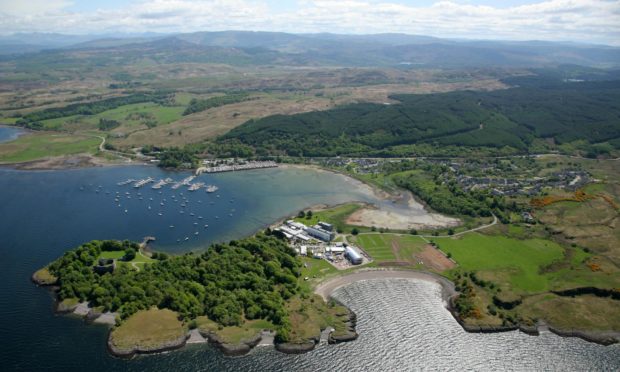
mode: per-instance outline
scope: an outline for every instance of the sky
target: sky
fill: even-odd
[[[70,34],[155,33],[236,30],[311,33],[324,32],[354,34],[387,33],[402,33],[452,38],[483,39],[567,41],[615,45],[620,47],[620,0],[355,0],[85,0],[0,0],[0,35],[21,32],[48,32]]]

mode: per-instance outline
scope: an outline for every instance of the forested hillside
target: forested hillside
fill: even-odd
[[[344,155],[395,156],[412,155],[404,145],[435,145],[437,153],[441,154],[442,146],[454,146],[474,148],[508,148],[520,153],[527,153],[537,138],[553,145],[560,145],[579,140],[590,145],[609,142],[606,146],[617,146],[620,135],[620,81],[582,82],[555,82],[542,84],[526,84],[509,89],[487,92],[466,91],[423,95],[395,95],[391,97],[401,103],[387,105],[362,103],[340,107],[331,110],[289,115],[277,115],[247,122],[219,139],[219,143],[240,143],[254,147],[258,155],[285,154],[296,156],[329,156]]]

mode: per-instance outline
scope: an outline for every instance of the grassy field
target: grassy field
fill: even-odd
[[[310,338],[318,337],[322,329],[331,326],[335,328],[337,334],[347,331],[345,323],[348,319],[348,311],[344,307],[336,305],[332,306],[326,303],[317,295],[311,294],[308,298],[304,298],[297,296],[287,301],[286,308],[289,313],[289,317],[291,326],[290,341],[294,343],[306,341]]]
[[[130,348],[136,345],[144,347],[156,347],[169,341],[178,339],[186,333],[186,329],[178,319],[178,315],[176,312],[166,309],[161,310],[153,307],[152,309],[139,311],[127,319],[118,327],[113,330],[110,335],[111,341],[115,346],[122,348]]]
[[[372,266],[390,266],[405,267],[442,273],[454,267],[454,263],[449,259],[440,251],[432,246],[424,239],[419,236],[387,233],[366,233],[355,236],[350,236],[347,240],[359,246],[373,258]]]
[[[598,330],[607,331],[611,329],[620,330],[620,311],[618,311],[618,301],[610,298],[602,298],[591,295],[578,296],[573,298],[569,297],[562,297],[551,294],[542,294],[525,299],[523,305],[520,306],[520,314],[535,319],[543,319],[553,326],[565,329]]]
[[[238,344],[245,340],[248,340],[254,337],[263,330],[274,330],[275,326],[271,322],[262,319],[254,320],[247,320],[240,326],[233,326],[221,327],[215,322],[209,319],[205,316],[196,318],[196,323],[200,332],[212,332],[218,335],[222,339],[224,343],[234,344]]]
[[[553,231],[560,234],[567,240],[589,249],[594,252],[605,255],[616,262],[620,262],[620,231],[617,227],[620,220],[620,213],[604,200],[600,199],[594,199],[582,203],[570,202],[564,202],[556,203],[535,211],[536,217]],[[612,196],[614,186],[609,185],[603,189],[618,202],[617,196]]]
[[[554,242],[539,239],[521,240],[500,236],[489,236],[476,233],[472,233],[459,238],[439,240],[440,249],[450,254],[463,270],[470,270],[479,272],[486,277],[491,277],[502,286],[507,286],[514,290],[527,292],[534,291],[544,291],[549,289],[549,280],[547,276],[539,274],[541,268],[563,258],[564,249]]]
[[[97,138],[78,135],[70,135],[45,132],[41,132],[19,137],[17,140],[6,143],[0,144],[0,163],[11,163],[31,161],[47,157],[78,154],[85,153],[93,154],[97,151],[101,140]]]
[[[361,247],[375,260],[379,262],[384,261],[407,261],[414,262],[413,255],[422,251],[423,247],[427,244],[423,239],[417,236],[399,235],[375,233],[377,234],[362,234],[354,238],[355,243]]]
[[[315,225],[320,221],[327,222],[333,225],[337,229],[348,229],[352,228],[345,223],[347,217],[362,207],[362,204],[350,203],[337,206],[336,207],[313,212],[312,217],[309,218],[305,217],[296,217],[295,220],[309,226]]]
[[[105,251],[100,254],[99,258],[112,259],[116,259],[120,265],[132,265],[129,267],[136,267],[133,265],[143,265],[148,263],[152,263],[158,261],[139,253],[141,252],[136,252],[135,258],[130,261],[121,261],[125,254],[125,251]]]
[[[121,123],[121,126],[112,131],[116,132],[125,132],[138,129],[148,129],[143,120],[139,119],[135,115],[140,113],[146,114],[158,125],[164,125],[180,119],[185,106],[163,106],[153,103],[139,103],[135,104],[126,105],[94,115],[77,115],[43,121],[44,128],[48,130],[67,131],[92,130],[98,128],[99,119],[106,119],[115,120]]]
[[[334,274],[338,272],[338,271],[335,267],[325,260],[321,259],[317,259],[306,257],[301,257],[302,262],[304,265],[301,270],[300,285],[304,284],[304,278],[308,277],[310,279],[319,278],[323,278]]]

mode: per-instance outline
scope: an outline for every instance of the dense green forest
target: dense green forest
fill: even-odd
[[[463,91],[437,94],[413,95],[393,95],[392,99],[399,100],[398,104],[385,105],[365,103],[349,105],[329,110],[290,115],[276,115],[247,122],[218,139],[220,144],[237,143],[253,146],[257,155],[273,154],[285,154],[293,156],[394,156],[417,155],[414,150],[408,151],[407,146],[434,146],[439,155],[443,147],[454,147],[510,149],[514,152],[527,153],[535,139],[543,139],[556,145],[579,140],[592,144],[607,142],[613,147],[620,135],[620,81],[580,82],[539,82],[509,89],[486,92]]]
[[[298,279],[300,272],[300,263],[295,254],[284,242],[274,237],[260,233],[253,237],[224,244],[215,244],[203,253],[177,256],[146,265],[139,272],[121,264],[113,273],[97,274],[92,269],[103,250],[125,250],[129,247],[135,247],[135,243],[111,241],[92,241],[67,252],[48,266],[49,272],[58,278],[60,299],[75,298],[110,311],[118,311],[124,319],[137,311],[155,306],[176,311],[187,320],[204,315],[224,326],[239,325],[246,319],[267,319],[286,331],[289,325],[284,302],[299,292]]]
[[[159,166],[163,168],[189,168],[193,167],[196,163],[198,159],[195,154],[195,151],[173,147],[174,148],[163,149],[156,155],[159,161]],[[148,155],[149,151],[142,151]]]
[[[189,115],[195,113],[204,111],[208,109],[222,106],[226,105],[245,101],[250,99],[248,93],[236,93],[213,97],[206,99],[192,99],[186,109],[183,113],[183,115]]]

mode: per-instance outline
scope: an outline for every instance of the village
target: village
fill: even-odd
[[[477,159],[473,160],[424,158],[406,159],[356,158],[331,158],[321,159],[318,164],[330,168],[343,169],[350,173],[362,175],[370,175],[387,174],[397,171],[412,169],[419,169],[438,174],[438,179],[446,183],[455,182],[464,191],[477,190],[488,190],[492,195],[503,196],[534,196],[540,194],[546,188],[563,189],[569,191],[574,191],[593,181],[589,173],[577,167],[560,169],[550,172],[546,172],[537,164],[532,156],[518,156],[509,158]]]

